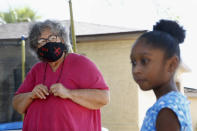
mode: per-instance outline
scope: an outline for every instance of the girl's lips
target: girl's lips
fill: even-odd
[[[137,79],[136,81],[138,84],[143,83],[147,80],[141,79]]]

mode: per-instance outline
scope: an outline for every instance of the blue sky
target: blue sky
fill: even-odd
[[[197,88],[195,81],[195,74],[197,74],[197,59],[191,59],[197,57],[197,46],[195,36],[197,33],[197,20],[195,14],[197,11],[197,0],[72,0],[74,16],[74,20],[79,21],[108,25],[132,28],[146,29],[151,30],[153,24],[161,18],[168,18],[173,19],[178,16],[180,24],[184,26],[187,31],[185,43],[181,45],[182,57],[184,62],[192,71],[191,73],[187,73],[183,75],[184,86],[195,88]],[[55,19],[62,20],[69,19],[69,11],[68,0],[0,0],[0,11],[5,11],[10,8],[14,8],[27,6],[31,8],[36,11],[38,15],[42,16],[42,20],[50,18],[51,19]]]

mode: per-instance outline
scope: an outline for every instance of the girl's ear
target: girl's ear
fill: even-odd
[[[168,60],[168,72],[171,74],[173,74],[176,70],[178,67],[179,63],[179,59],[175,54],[173,57]]]

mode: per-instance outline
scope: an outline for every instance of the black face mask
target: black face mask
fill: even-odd
[[[49,42],[47,43],[43,46],[39,48],[38,47],[38,52],[37,52],[39,57],[43,60],[49,62],[54,62],[58,60],[62,55],[65,49],[66,49],[64,44],[60,42]]]

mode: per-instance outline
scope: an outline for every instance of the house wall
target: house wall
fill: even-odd
[[[131,66],[129,57],[132,44],[133,44],[134,40],[129,39],[127,40],[115,40],[87,42],[82,42],[77,44],[78,52],[85,55],[93,61],[98,67],[101,71],[110,89],[110,95],[111,99],[109,104],[102,108],[102,126],[109,129],[109,131],[139,131],[138,122],[138,89],[132,78],[131,71]]]
[[[191,112],[192,122],[193,130],[196,131],[197,131],[197,96],[195,97],[188,97],[188,98],[190,102],[190,108]]]

